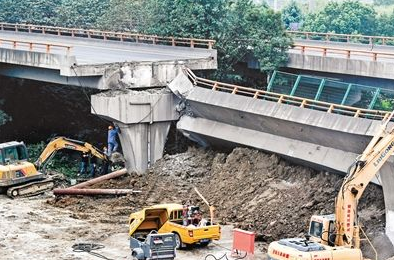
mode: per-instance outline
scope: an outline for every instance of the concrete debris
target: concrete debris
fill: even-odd
[[[236,148],[230,154],[221,153],[194,148],[190,148],[187,152],[174,155],[168,155],[156,162],[154,166],[143,175],[134,174],[113,179],[106,182],[93,185],[93,188],[125,188],[143,191],[137,196],[129,195],[113,199],[103,197],[93,198],[89,197],[77,198],[63,197],[59,199],[49,200],[50,204],[72,210],[77,218],[82,218],[100,212],[99,221],[121,224],[125,223],[125,217],[132,212],[146,206],[158,203],[175,202],[181,203],[190,199],[192,203],[199,204],[208,214],[208,209],[192,189],[196,186],[206,199],[216,207],[216,218],[223,224],[231,223],[240,228],[256,232],[261,249],[266,250],[269,242],[282,238],[300,236],[307,232],[310,215],[316,214],[333,214],[335,197],[342,181],[342,177],[338,175],[315,171],[309,168],[294,165],[274,155],[270,155],[259,151],[245,148]],[[394,255],[393,248],[384,234],[385,220],[385,213],[382,189],[376,185],[370,184],[364,194],[359,206],[359,216],[369,237],[373,242],[379,253],[379,259],[386,259]],[[372,251],[365,247],[366,257],[373,257]]]
[[[119,89],[114,90],[110,90],[102,92],[98,94],[95,95],[99,96],[110,97],[115,97],[119,95],[142,95],[161,94],[167,94],[172,92],[169,89],[165,88],[154,88],[152,89],[139,90],[123,89],[119,90]]]

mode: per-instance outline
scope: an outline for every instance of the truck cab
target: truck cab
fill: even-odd
[[[311,217],[308,234],[309,234],[311,241],[312,241],[326,245],[333,246],[335,242],[335,214],[331,214],[329,215],[314,215]]]
[[[328,215],[314,215],[311,217],[309,226],[308,233],[304,238],[295,238],[283,239],[271,243],[268,248],[268,260],[286,260],[290,259],[297,260],[323,259],[328,260],[363,260],[361,250],[356,248],[342,247],[333,247],[335,243],[335,214]]]
[[[186,247],[188,245],[195,244],[208,245],[211,240],[219,240],[221,236],[221,230],[219,225],[210,223],[202,224],[202,225],[190,223],[184,224],[183,205],[179,204],[161,204],[146,208],[131,214],[129,218],[129,235],[138,239],[143,240],[153,229],[159,233],[174,233],[178,248]]]
[[[43,174],[39,173],[33,164],[27,161],[28,157],[27,149],[24,143],[20,142],[12,141],[13,142],[0,143],[0,189],[11,186],[17,184],[26,182],[28,180],[36,180],[44,178]]]
[[[19,142],[14,141],[0,144],[0,165],[7,165],[11,163],[22,161],[27,161],[28,158],[27,153],[27,149],[23,142]]]

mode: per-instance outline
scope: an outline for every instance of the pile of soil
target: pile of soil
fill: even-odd
[[[256,150],[244,148],[236,148],[230,154],[226,154],[194,148],[189,148],[188,152],[165,156],[143,175],[132,174],[100,184],[95,185],[101,188],[132,188],[143,192],[118,198],[108,197],[62,197],[48,202],[55,206],[68,208],[75,212],[75,218],[91,218],[95,221],[122,224],[126,224],[128,215],[134,211],[146,206],[160,203],[175,202],[180,203],[189,200],[199,205],[204,205],[192,188],[196,187],[216,208],[216,219],[223,224],[233,224],[237,227],[257,232],[257,238],[265,250],[269,242],[282,238],[300,236],[307,232],[310,216],[314,214],[332,214],[334,210],[334,200],[342,182],[342,177],[337,175],[324,172],[318,172],[309,168],[291,164],[275,155],[269,155]],[[359,216],[370,238],[376,241],[382,260],[394,254],[392,248],[384,234],[385,214],[382,189],[370,183],[359,205]]]

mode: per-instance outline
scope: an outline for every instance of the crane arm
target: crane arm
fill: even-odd
[[[336,200],[336,228],[337,232],[335,244],[338,246],[354,246],[359,247],[359,227],[357,219],[357,205],[360,198],[370,182],[393,153],[394,149],[394,127],[387,131],[386,132],[387,125],[393,114],[382,124],[381,128],[373,138],[363,153],[358,159],[354,165],[353,171],[348,173],[344,180]]]
[[[108,157],[101,151],[99,149],[88,143],[77,140],[70,139],[65,137],[58,137],[50,142],[48,144],[35,163],[37,167],[41,167],[51,158],[52,158],[57,151],[63,149],[67,149],[74,150],[82,152],[90,153],[94,156],[100,159],[105,161],[109,161]]]

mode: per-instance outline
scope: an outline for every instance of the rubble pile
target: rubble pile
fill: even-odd
[[[104,197],[82,197],[74,198],[66,197],[50,202],[56,206],[67,207],[74,211],[77,218],[87,218],[93,214],[98,215],[97,221],[120,223],[125,224],[130,213],[145,206],[170,202],[181,203],[189,200],[200,205],[204,208],[203,203],[192,189],[196,186],[211,204],[216,207],[216,220],[223,224],[232,224],[237,227],[257,232],[257,238],[265,249],[270,241],[288,237],[301,236],[308,231],[308,224],[312,214],[334,214],[334,201],[342,182],[342,177],[337,175],[324,172],[318,172],[309,168],[292,164],[274,155],[270,155],[256,150],[244,148],[236,148],[229,154],[219,153],[196,148],[189,148],[188,152],[165,156],[143,175],[134,174],[100,184],[95,185],[101,188],[130,188],[143,191],[142,193],[118,198]],[[359,206],[359,215],[367,233],[380,247],[385,248],[389,251],[388,256],[392,253],[384,233],[385,217],[383,194],[380,187],[370,184],[364,194]]]

